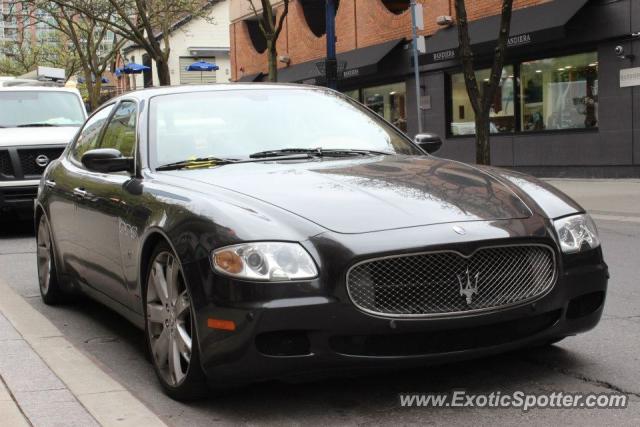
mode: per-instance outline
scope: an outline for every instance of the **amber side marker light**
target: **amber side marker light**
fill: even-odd
[[[207,324],[209,328],[214,329],[225,330],[230,331],[234,331],[236,330],[236,326],[235,322],[228,320],[223,320],[219,319],[209,318]]]

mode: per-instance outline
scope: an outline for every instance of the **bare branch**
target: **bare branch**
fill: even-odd
[[[490,114],[493,101],[502,77],[505,54],[508,42],[513,4],[513,0],[502,0],[500,27],[488,84],[484,85],[481,92],[475,74],[473,53],[471,44],[465,0],[455,0],[456,20],[458,29],[459,49],[468,97],[475,113],[476,147],[476,162],[480,164],[490,164],[491,158],[490,151]]]
[[[501,80],[505,54],[509,37],[512,12],[512,4],[513,0],[503,0],[502,4],[500,30],[497,45],[495,49],[494,59],[491,71],[490,80],[488,86],[485,90],[487,92],[483,98],[483,109],[487,110],[490,108],[500,81]]]
[[[274,39],[277,40],[281,31],[283,27],[284,22],[288,13],[289,4],[289,0],[284,0],[284,9],[279,18],[279,20],[276,28],[274,34]]]
[[[459,48],[465,80],[467,90],[472,107],[476,115],[481,114],[482,105],[480,97],[480,93],[477,80],[475,74],[473,55],[469,33],[468,22],[465,0],[455,0],[456,20],[458,30]]]

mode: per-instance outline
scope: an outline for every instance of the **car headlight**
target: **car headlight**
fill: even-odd
[[[559,237],[561,248],[564,253],[575,253],[599,247],[600,243],[596,226],[591,217],[587,214],[580,214],[567,217],[554,221],[554,225]]]
[[[280,242],[257,242],[228,246],[214,250],[212,255],[214,269],[221,274],[242,279],[262,281],[279,281],[306,280],[315,278],[318,274],[316,266],[310,255],[300,244]]]

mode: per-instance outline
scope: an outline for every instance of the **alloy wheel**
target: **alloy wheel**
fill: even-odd
[[[174,387],[180,385],[188,374],[192,353],[192,327],[191,302],[178,261],[174,255],[168,252],[160,252],[153,261],[147,284],[146,303],[147,328],[152,355],[157,369],[167,384]]]
[[[42,217],[39,224],[37,235],[37,261],[39,285],[43,294],[47,294],[49,290],[49,286],[51,281],[52,271],[52,247],[48,224],[44,218]]]

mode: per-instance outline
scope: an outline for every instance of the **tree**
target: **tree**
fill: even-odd
[[[261,32],[265,39],[267,47],[268,63],[268,80],[272,82],[277,82],[277,41],[283,27],[284,21],[288,13],[289,0],[284,0],[283,5],[283,9],[279,17],[276,22],[276,14],[270,0],[260,0],[262,8],[258,11],[253,2],[255,0],[247,0],[253,13],[258,19],[258,24]]]
[[[456,22],[458,30],[459,46],[467,92],[475,115],[476,143],[476,163],[486,165],[491,163],[490,144],[490,112],[495,95],[502,76],[502,71],[510,30],[513,0],[502,0],[501,17],[498,41],[494,51],[494,58],[490,74],[489,81],[484,84],[481,91],[475,74],[473,55],[469,33],[465,0],[455,0]]]
[[[110,31],[109,26],[82,14],[73,8],[64,5],[55,1],[47,0],[29,0],[23,2],[22,10],[28,11],[35,22],[47,25],[68,41],[70,46],[75,53],[77,60],[78,69],[82,70],[89,103],[92,110],[98,107],[101,103],[102,77],[109,66],[113,63],[118,52],[126,40],[122,39],[116,39]],[[107,19],[114,16],[114,11],[105,11]]]
[[[156,64],[157,76],[161,86],[171,85],[168,62],[170,54],[170,32],[180,20],[198,17],[205,17],[209,6],[216,2],[212,0],[64,0],[49,0],[58,5],[74,10],[83,15],[87,18],[108,26],[114,33],[142,48]]]
[[[74,50],[69,48],[68,43],[58,38],[45,41],[41,40],[33,40],[29,37],[22,35],[14,41],[5,41],[0,44],[0,75],[10,75],[17,76],[32,71],[38,66],[48,66],[65,69],[65,75],[68,77],[76,73],[80,66],[79,59]]]

